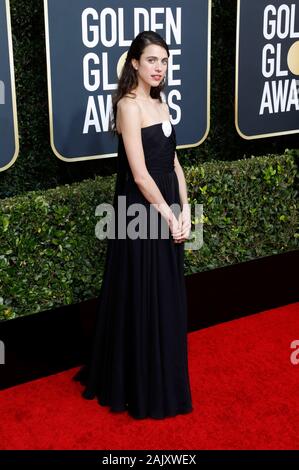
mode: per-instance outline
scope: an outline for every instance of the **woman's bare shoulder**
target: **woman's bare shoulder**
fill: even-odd
[[[117,106],[118,111],[120,111],[122,115],[122,113],[128,113],[140,114],[140,108],[137,102],[133,99],[127,96],[124,96],[118,101]]]
[[[133,123],[138,126],[139,124],[141,127],[141,113],[140,108],[137,102],[133,99],[127,96],[124,96],[118,101],[117,106],[117,115],[118,113],[117,122],[118,132],[122,132],[123,123],[128,124]]]
[[[117,109],[119,113],[120,117],[122,115],[128,116],[128,114],[132,115],[136,117],[140,116],[140,108],[136,100],[126,95],[125,95],[118,101],[117,105]]]
[[[117,106],[119,109],[120,107],[123,108],[129,106],[137,106],[137,103],[133,95],[126,94],[118,101]]]

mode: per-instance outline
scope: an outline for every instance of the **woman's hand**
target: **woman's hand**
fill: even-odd
[[[177,243],[181,243],[188,239],[190,234],[191,226],[191,213],[190,209],[189,204],[184,204],[182,210],[179,215],[178,221],[180,232],[177,236],[174,237],[174,242]]]
[[[168,222],[171,233],[174,240],[176,239],[180,239],[178,238],[181,237],[181,222],[179,222],[174,213],[171,210],[171,213],[169,217]]]

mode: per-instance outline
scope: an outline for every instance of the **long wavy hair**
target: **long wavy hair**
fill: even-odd
[[[125,63],[118,81],[118,86],[116,91],[112,98],[112,107],[113,113],[111,121],[111,128],[115,136],[117,133],[116,126],[117,104],[121,98],[132,91],[137,87],[138,83],[137,71],[134,68],[132,64],[132,59],[140,60],[140,58],[146,46],[153,44],[161,46],[166,50],[168,57],[170,55],[168,46],[164,39],[157,33],[153,31],[144,31],[139,33],[132,42],[127,54]],[[162,103],[161,92],[165,86],[165,77],[157,87],[151,87],[150,94],[151,98],[158,99]]]

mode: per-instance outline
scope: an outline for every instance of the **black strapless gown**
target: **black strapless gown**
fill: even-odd
[[[135,418],[162,418],[192,411],[192,404],[188,370],[187,347],[187,308],[184,273],[184,243],[175,244],[171,236],[167,238],[160,236],[153,239],[148,237],[134,239],[117,237],[108,241],[103,281],[97,306],[97,321],[90,361],[80,369],[74,379],[80,381],[85,388],[82,394],[85,399],[97,398],[100,405],[109,406],[111,411],[127,411]],[[180,204],[178,179],[174,170],[174,160],[176,145],[175,129],[171,124],[171,134],[164,132],[162,122],[141,129],[146,166],[168,204]],[[117,215],[119,209],[118,196],[126,196],[126,207],[134,203],[140,203],[147,208],[147,219],[149,223],[149,204],[134,181],[128,162],[121,134],[119,135],[118,152],[118,170],[113,204]],[[158,212],[158,230],[166,222]],[[133,216],[126,216],[126,223],[135,218],[137,213]]]

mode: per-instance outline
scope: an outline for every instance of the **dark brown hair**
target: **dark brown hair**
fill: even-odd
[[[125,63],[118,81],[118,86],[116,91],[112,98],[112,107],[113,111],[112,120],[112,130],[115,135],[117,134],[116,127],[117,105],[118,101],[124,96],[129,93],[137,87],[138,83],[137,73],[132,64],[132,59],[140,60],[140,58],[146,46],[153,44],[161,46],[166,50],[168,57],[170,56],[168,46],[163,38],[157,33],[153,31],[144,31],[139,33],[132,42],[127,54]],[[165,79],[156,87],[151,87],[150,94],[152,98],[157,99],[162,103],[161,92],[165,86]]]

